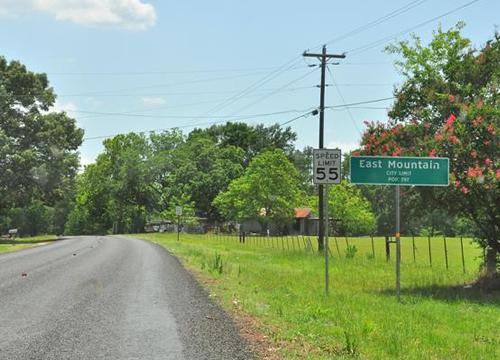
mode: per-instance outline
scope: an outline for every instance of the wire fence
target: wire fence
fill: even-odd
[[[468,271],[476,271],[486,255],[471,238],[438,236],[432,237],[408,236],[410,237],[401,237],[401,263],[425,265],[430,267],[449,270],[452,268],[456,270],[460,268],[464,273]],[[231,233],[209,233],[204,235],[221,243],[238,243],[242,246],[272,249],[287,253],[301,253],[312,254],[317,253],[318,249],[317,237],[300,235],[286,236],[268,236]],[[357,256],[361,256],[371,259],[382,259],[389,261],[395,261],[395,248],[394,239],[390,237],[369,236],[363,237],[346,237],[330,236],[329,241],[329,255],[334,258],[351,258]]]

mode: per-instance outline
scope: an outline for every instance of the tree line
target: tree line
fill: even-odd
[[[310,207],[317,214],[316,189],[311,180],[312,148],[296,149],[297,134],[289,128],[230,122],[184,133],[177,129],[156,133],[130,133],[104,140],[104,151],[79,173],[78,149],[84,133],[66,113],[51,111],[56,97],[45,74],[30,73],[21,63],[0,58],[0,231],[17,226],[22,233],[32,235],[42,232],[81,234],[142,232],[146,221],[157,219],[174,219],[176,206],[183,206],[185,218],[202,219],[211,224],[250,219],[258,220],[264,228],[271,222],[287,223],[293,221],[294,207]],[[445,156],[450,158],[451,185],[447,188],[404,188],[402,202],[403,232],[409,234],[473,234],[487,251],[490,272],[495,268],[500,252],[499,239],[498,184],[500,177],[498,149],[500,60],[500,38],[498,34],[478,49],[460,34],[463,23],[447,31],[438,28],[429,45],[423,45],[418,37],[389,46],[388,51],[399,56],[396,65],[404,81],[394,89],[395,100],[386,123],[367,122],[359,148],[351,154],[398,156]],[[344,234],[393,234],[394,212],[392,188],[349,185],[346,156],[344,163],[344,179],[341,185],[332,187],[328,201],[332,217],[341,219],[335,230]]]

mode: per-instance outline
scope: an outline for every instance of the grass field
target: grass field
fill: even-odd
[[[40,245],[40,244],[48,241],[52,241],[57,240],[57,236],[53,235],[40,235],[42,236],[30,237],[18,238],[14,241],[6,240],[0,240],[0,253],[5,252],[13,251]]]
[[[355,244],[357,251],[352,258],[346,258],[346,239],[337,238],[338,252],[334,239],[330,242],[332,255],[330,270],[331,277],[329,297],[324,294],[324,259],[313,252],[307,250],[309,241],[285,239],[251,238],[241,245],[236,238],[200,235],[182,235],[178,242],[175,234],[148,234],[138,236],[163,245],[184,261],[187,266],[211,280],[204,283],[226,309],[245,313],[259,320],[261,330],[273,343],[279,355],[287,359],[323,359],[356,357],[371,359],[500,359],[500,295],[496,294],[482,294],[463,286],[477,277],[481,252],[470,240],[463,240],[466,273],[463,272],[459,239],[447,239],[449,270],[445,266],[443,238],[431,240],[433,266],[429,267],[427,238],[415,238],[416,261],[413,260],[412,238],[402,239],[402,302],[398,303],[394,295],[394,261],[386,262],[383,239],[374,239],[375,257],[373,256],[370,238],[347,239],[350,246]]]

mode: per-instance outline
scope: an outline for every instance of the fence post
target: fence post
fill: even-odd
[[[375,259],[375,255],[374,242],[373,235],[371,235],[371,239],[372,253],[373,259]]]
[[[415,237],[416,236],[412,235],[412,239],[413,255],[414,263],[416,263],[416,252],[415,241]]]
[[[349,237],[345,236],[346,247],[349,247],[349,243],[348,238]]]
[[[464,254],[463,242],[463,238],[461,235],[460,239],[461,247],[461,254],[462,260],[463,272],[466,273],[465,263]]]
[[[390,244],[389,237],[387,236],[385,236],[385,244],[386,260],[387,262],[390,261]]]
[[[337,251],[340,259],[341,255],[338,242],[336,235],[334,238],[336,246]]]
[[[432,267],[432,259],[431,242],[431,237],[432,236],[428,235],[428,249],[429,259],[430,267]]]
[[[449,267],[448,262],[448,256],[447,245],[446,236],[443,236],[444,247],[445,257],[446,269],[448,270]]]

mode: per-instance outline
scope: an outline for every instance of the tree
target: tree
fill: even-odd
[[[77,149],[82,142],[83,130],[77,128],[75,120],[70,118],[63,112],[50,112],[56,97],[45,74],[38,74],[28,71],[25,66],[16,61],[9,62],[0,56],[0,175],[0,211],[4,213],[10,208],[22,208],[29,209],[32,203],[40,201],[46,206],[54,207],[58,203],[66,203],[69,196],[73,194],[74,183],[79,164]]]
[[[211,221],[218,220],[220,216],[212,204],[216,196],[227,189],[231,181],[239,177],[243,172],[243,152],[240,148],[230,145],[220,148],[210,139],[203,137],[191,137],[174,151],[172,160],[174,169],[168,177],[164,191],[168,192],[167,199],[168,204],[177,199],[187,198],[189,203],[194,202],[198,216],[207,218]]]
[[[220,194],[214,199],[214,204],[226,219],[237,221],[248,219],[257,219],[265,229],[270,222],[285,223],[293,220],[294,208],[300,205],[302,196],[298,171],[288,159],[283,151],[275,149],[266,151],[255,157],[250,163],[243,176],[231,182],[227,191]]]
[[[289,157],[294,150],[293,143],[297,137],[290,127],[282,128],[277,124],[266,127],[262,124],[251,126],[245,123],[238,123],[228,122],[223,125],[214,125],[206,129],[195,129],[189,134],[188,141],[194,138],[201,137],[206,137],[212,140],[218,147],[223,148],[229,146],[237,147],[243,150],[244,154],[244,167],[248,165],[252,158],[266,150],[273,149],[282,149]]]
[[[328,217],[336,221],[332,230],[339,234],[348,235],[363,235],[372,234],[375,229],[376,222],[374,214],[371,209],[370,203],[362,194],[358,187],[350,184],[344,180],[340,184],[330,186],[328,193]],[[310,206],[317,215],[318,212],[318,200],[317,196],[311,196],[309,199]]]
[[[301,184],[301,188],[305,193],[309,194],[313,194],[315,190],[315,187],[313,183],[313,179],[312,175],[313,169],[312,162],[313,164],[313,148],[307,145],[302,151],[297,149],[292,152],[290,156],[291,160],[299,172],[300,180]]]
[[[474,224],[473,231],[478,243],[487,250],[486,271],[490,275],[495,273],[499,262],[500,246],[499,233],[500,215],[497,208],[499,201],[499,181],[500,177],[498,144],[499,140],[497,132],[500,125],[500,37],[498,33],[480,49],[473,48],[469,40],[460,36],[460,29],[464,26],[460,23],[457,27],[445,32],[439,29],[428,46],[423,46],[418,38],[414,38],[413,44],[402,42],[389,48],[391,52],[401,54],[404,58],[396,63],[405,78],[405,82],[395,90],[396,101],[390,114],[392,118],[387,124],[368,123],[362,141],[362,153],[369,155],[392,155],[441,156],[450,158],[451,186],[445,189],[429,188],[419,188],[420,192],[435,206],[460,215],[468,219]]]

